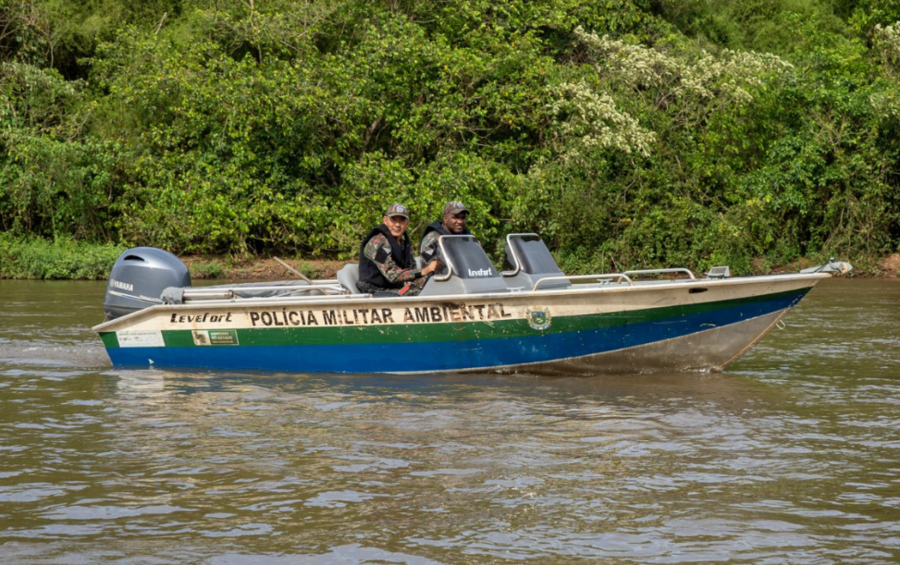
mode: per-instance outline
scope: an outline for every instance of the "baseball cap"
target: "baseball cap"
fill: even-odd
[[[398,216],[402,216],[409,219],[409,212],[407,208],[403,205],[398,203],[394,203],[389,206],[383,216],[389,217]]]
[[[446,204],[443,209],[443,215],[453,214],[461,212],[469,212],[463,203],[458,201],[451,201]]]

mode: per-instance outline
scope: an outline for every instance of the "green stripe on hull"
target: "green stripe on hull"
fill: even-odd
[[[504,339],[560,334],[677,319],[687,316],[774,300],[782,300],[795,296],[801,297],[808,289],[803,289],[732,300],[595,314],[552,317],[551,325],[545,330],[535,330],[526,319],[507,319],[488,321],[444,322],[440,323],[326,327],[304,327],[235,329],[239,346],[277,346],[303,344],[307,345],[420,343]],[[167,347],[196,347],[192,330],[162,330],[162,336]],[[115,332],[101,334],[106,348],[120,347]]]
[[[119,342],[117,336],[115,332],[107,332],[105,333],[101,333],[100,336],[103,342],[105,348],[119,348]]]

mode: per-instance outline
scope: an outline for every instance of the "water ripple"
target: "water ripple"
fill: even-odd
[[[877,564],[900,561],[900,370],[900,336],[888,306],[900,304],[900,285],[863,293],[853,309],[837,307],[847,291],[842,280],[833,287],[821,285],[786,319],[787,323],[727,373],[550,379],[525,375],[406,376],[263,375],[110,369],[102,348],[81,319],[91,311],[68,295],[61,299],[85,307],[70,318],[28,314],[42,303],[35,297],[19,296],[4,311],[20,308],[0,338],[0,564],[59,563],[270,565],[401,563],[416,565],[486,563],[698,563]]]

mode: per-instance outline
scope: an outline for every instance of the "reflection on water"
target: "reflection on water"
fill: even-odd
[[[490,375],[432,377],[273,375],[113,370],[89,326],[101,318],[102,285],[87,283],[0,283],[0,447],[0,563],[306,564],[607,563],[886,563],[900,559],[900,285],[895,281],[835,280],[820,284],[772,335],[726,373],[569,378]]]

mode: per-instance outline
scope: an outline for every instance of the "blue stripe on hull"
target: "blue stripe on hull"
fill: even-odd
[[[793,306],[805,295],[805,291],[793,295],[705,312],[640,323],[566,333],[479,340],[418,343],[254,346],[223,346],[144,348],[109,348],[108,353],[115,366],[147,366],[151,363],[158,367],[190,367],[229,370],[244,369],[286,372],[369,373],[450,371],[539,363],[614,351],[676,338],[778,312]]]

